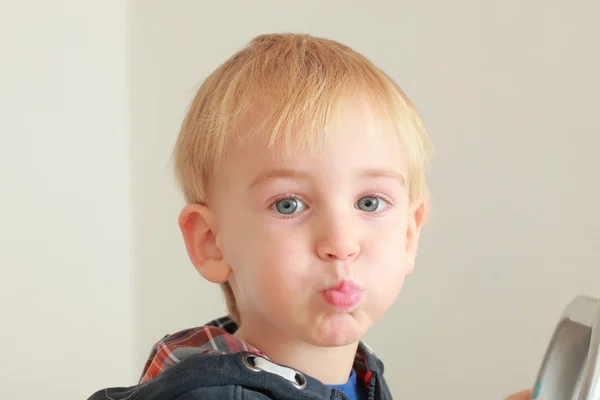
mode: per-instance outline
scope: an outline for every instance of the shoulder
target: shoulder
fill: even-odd
[[[197,400],[212,399],[217,400],[224,399],[265,400],[271,398],[258,391],[255,391],[240,382],[239,375],[236,371],[237,363],[235,359],[236,355],[225,355],[196,354],[180,362],[165,370],[155,377],[135,385],[127,387],[112,387],[96,391],[88,400]]]
[[[301,387],[285,372],[286,368],[282,366],[276,367],[268,360],[249,352],[240,352],[229,354],[194,354],[166,369],[155,377],[137,385],[125,388],[110,388],[101,390],[93,394],[88,400],[174,400],[233,399],[256,400],[279,399],[304,399],[309,395],[314,399],[329,399],[331,390],[309,377],[303,377],[306,384]],[[260,365],[256,364],[257,357],[264,361]],[[271,368],[265,368],[268,363]]]
[[[237,385],[231,385],[200,387],[182,392],[180,388],[172,388],[172,390],[157,390],[156,387],[145,389],[143,384],[139,384],[131,387],[123,388],[109,388],[100,390],[93,394],[88,400],[222,400],[265,400],[276,399],[267,396],[260,392],[247,389]]]

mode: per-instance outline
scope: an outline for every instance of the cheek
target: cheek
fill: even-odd
[[[306,297],[314,285],[314,278],[310,273],[311,262],[290,242],[291,246],[286,246],[286,240],[280,240],[279,245],[267,244],[259,249],[255,248],[254,254],[244,262],[242,275],[238,275],[238,283],[245,294],[245,299],[257,309],[262,309],[270,313],[282,311],[304,302]],[[283,318],[283,314],[277,318]]]
[[[406,219],[402,219],[390,224],[379,228],[377,231],[370,235],[368,240],[365,244],[366,248],[366,263],[377,271],[377,273],[371,273],[371,277],[379,282],[388,283],[388,278],[390,284],[396,279],[405,275],[406,257],[406,245],[407,241],[406,230]]]
[[[231,230],[227,236],[226,247],[227,260],[240,285],[254,291],[260,291],[266,294],[281,290],[290,290],[306,284],[308,277],[307,272],[311,265],[309,247],[304,234],[297,229],[274,230],[267,224],[255,222],[251,217],[237,220],[236,229]]]
[[[274,281],[280,285],[291,286],[305,284],[306,276],[310,269],[312,264],[306,243],[302,239],[296,232],[291,231],[288,233],[273,235],[265,235],[259,240],[255,238],[254,243],[252,259],[254,264],[252,268],[261,275],[262,275],[265,281]]]
[[[388,232],[385,238],[380,236],[378,241],[376,238],[371,244],[368,261],[366,260],[367,277],[369,296],[369,311],[374,318],[379,318],[391,307],[399,294],[404,284],[405,279],[409,271],[407,267],[405,246],[406,240],[406,234],[398,228]]]

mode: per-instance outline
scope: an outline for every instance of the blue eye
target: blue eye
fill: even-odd
[[[376,212],[380,211],[388,205],[386,201],[372,196],[366,196],[360,199],[359,198],[357,205],[360,210],[368,212]]]
[[[297,212],[304,210],[305,206],[301,200],[294,198],[285,198],[277,201],[272,207],[273,209],[281,214],[286,215],[291,215]]]

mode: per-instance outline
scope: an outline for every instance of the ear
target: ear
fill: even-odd
[[[426,201],[416,201],[410,205],[407,226],[406,249],[406,261],[407,273],[410,274],[414,269],[419,242],[420,235],[426,219],[428,207]]]
[[[189,204],[180,213],[178,221],[188,254],[191,261],[198,272],[207,280],[216,283],[222,283],[227,282],[231,271],[228,264],[224,261],[217,233],[214,214],[205,206],[197,204]]]

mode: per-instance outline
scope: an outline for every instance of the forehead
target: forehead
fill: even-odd
[[[217,182],[226,185],[237,183],[246,183],[261,174],[266,174],[271,170],[291,168],[301,170],[309,174],[321,174],[325,172],[341,175],[348,173],[354,174],[361,170],[393,170],[407,179],[408,164],[403,147],[391,122],[381,118],[374,108],[365,100],[359,98],[343,100],[339,105],[333,122],[324,130],[318,133],[305,131],[300,127],[279,138],[276,143],[269,143],[258,136],[251,140],[247,140],[242,136],[230,145],[217,174]],[[249,118],[258,118],[255,113]]]
[[[297,158],[299,154],[318,156],[338,148],[340,145],[371,141],[375,145],[387,138],[387,144],[396,147],[400,147],[400,137],[391,118],[386,117],[387,108],[383,105],[374,106],[365,96],[343,97],[332,109],[328,110],[328,119],[321,116],[314,116],[315,124],[311,116],[304,116],[297,118],[296,125],[287,130],[273,134],[253,131],[251,127],[260,125],[261,111],[249,115],[247,124],[248,130],[242,128],[237,137],[230,147],[233,152],[243,153],[250,149],[260,151],[263,157],[282,160],[287,160]]]

